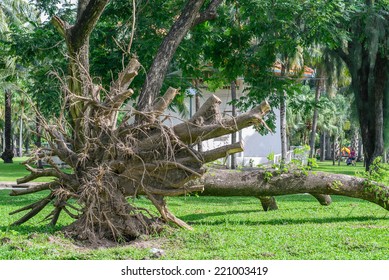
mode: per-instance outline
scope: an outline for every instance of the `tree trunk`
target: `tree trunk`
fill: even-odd
[[[363,146],[361,137],[359,137],[358,142],[358,154],[357,161],[359,162],[364,161],[363,152]]]
[[[351,86],[353,90],[357,106],[367,171],[375,158],[383,155],[384,149],[384,130],[385,124],[388,120],[384,118],[386,107],[384,108],[384,99],[389,93],[389,58],[387,55],[387,41],[380,42],[381,38],[387,38],[388,30],[388,14],[378,16],[374,9],[375,4],[373,0],[366,2],[366,14],[355,18],[350,30],[352,37],[348,43],[346,52],[342,47],[337,50],[338,55],[344,60],[350,72],[352,80]]]
[[[342,150],[343,142],[342,144],[343,139],[341,135],[340,137],[338,151],[339,156],[338,157],[338,165],[339,167],[342,160]]]
[[[303,193],[333,195],[339,195],[363,199],[369,201],[389,210],[389,188],[383,185],[377,184],[363,178],[339,174],[333,174],[321,172],[316,172],[302,173],[294,172],[279,174],[275,171],[272,172],[273,176],[269,178],[266,173],[272,171],[249,171],[237,172],[225,170],[210,170],[196,183],[200,183],[204,185],[204,190],[200,195],[211,196],[248,196],[261,197]]]
[[[333,138],[332,156],[333,164],[335,167],[336,156],[337,151],[338,153],[337,145],[338,139],[337,141],[337,136],[334,135]]]
[[[312,121],[312,127],[310,137],[310,143],[309,141],[310,150],[309,157],[312,158],[314,157],[315,151],[315,145],[316,133],[318,114],[318,109],[317,105],[319,101],[321,89],[322,81],[321,79],[318,79],[316,84],[315,99],[315,103],[313,116]],[[320,77],[319,73],[318,76]]]
[[[19,138],[19,157],[22,157],[23,155],[23,123],[22,116],[20,117]],[[23,116],[23,113],[22,114]]]
[[[235,81],[232,81],[231,84],[231,101],[237,100],[236,99],[236,85]],[[236,154],[232,154],[230,157],[230,168],[232,169],[236,169]],[[237,141],[237,136],[236,132],[233,132],[231,135],[231,144],[236,143]],[[236,117],[236,110],[234,102],[232,105],[232,117]]]
[[[24,144],[26,153],[26,155],[29,155],[30,150],[28,149],[30,149],[29,144],[30,146],[30,136],[27,134],[25,138]]]
[[[36,127],[35,125],[36,139],[35,146],[37,147],[38,151],[41,149],[42,145],[42,133],[41,120],[37,115],[36,117],[36,122],[35,120]],[[37,166],[39,169],[43,169],[43,165],[42,161],[40,157],[38,157],[37,162]]]
[[[326,142],[327,136],[326,138],[326,133],[324,130],[320,135],[320,160],[322,163],[325,159],[326,151],[327,144],[326,146]]]
[[[214,18],[216,15],[216,8],[221,4],[222,0],[212,0],[207,9],[201,13],[199,12],[205,1],[203,0],[189,0],[182,10],[181,14],[172,27],[167,35],[164,39],[147,74],[147,81],[144,85],[138,101],[138,110],[148,111],[154,101],[159,95],[168,67],[179,45],[189,30],[194,26],[204,21]]]
[[[200,107],[200,96],[198,92],[196,90],[195,101],[196,112],[200,109],[201,105]],[[200,140],[199,143],[197,145],[197,150],[200,152],[204,151],[203,150],[202,142]],[[198,83],[196,80],[196,87],[198,90]]]
[[[326,136],[326,149],[325,160],[329,160],[332,159],[332,148],[331,148],[332,146],[331,137],[327,131]]]
[[[281,165],[283,165],[286,163],[287,153],[287,137],[286,126],[287,128],[286,119],[286,93],[287,92],[284,91],[280,92],[280,125],[281,145]]]
[[[5,144],[4,151],[2,154],[1,158],[3,159],[4,163],[13,163],[13,157],[14,157],[12,141],[12,109],[11,105],[12,103],[11,98],[12,100],[12,94],[10,90],[5,90],[4,94],[5,96],[5,119],[4,132]]]

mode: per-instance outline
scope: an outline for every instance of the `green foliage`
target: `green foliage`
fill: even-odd
[[[271,181],[269,180],[273,177],[273,173],[269,171],[265,171],[264,174],[264,179],[266,182]]]
[[[339,190],[339,189],[343,184],[339,181],[336,180],[332,182],[330,187],[334,190]]]
[[[382,200],[385,204],[389,204],[389,198],[386,193],[383,189],[381,183],[385,185],[389,185],[389,164],[383,163],[381,157],[376,157],[370,167],[370,170],[367,172],[362,172],[361,176],[366,177],[365,186],[364,190],[371,193],[375,194],[376,199]]]
[[[267,156],[267,158],[269,161],[273,161],[275,156],[275,154],[276,153],[272,152]]]
[[[315,158],[308,158],[308,165],[310,168],[310,169],[319,167],[317,161],[317,159]]]

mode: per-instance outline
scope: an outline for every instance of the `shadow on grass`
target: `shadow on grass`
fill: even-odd
[[[348,170],[343,170],[338,173],[351,176],[356,176],[356,172],[358,171]],[[332,169],[323,167],[321,167],[320,170],[321,171],[323,172],[334,173]]]
[[[182,217],[181,215],[180,219],[182,219],[191,225],[222,225],[227,223],[234,225],[246,225],[250,226],[269,225],[286,225],[309,224],[321,224],[332,223],[353,222],[376,221],[385,220],[389,220],[385,215],[384,217],[366,216],[329,217],[321,218],[314,217],[310,218],[298,218],[294,219],[292,218],[274,219],[258,221],[246,220],[227,220],[222,219],[214,221],[201,221],[207,217],[216,216],[224,216],[228,214],[232,214],[252,212],[254,211],[229,211],[227,212],[218,212],[207,214],[195,214],[189,215]]]
[[[52,234],[61,230],[63,228],[62,224],[61,226],[57,225],[53,227],[54,226],[43,225],[45,224],[40,225],[38,224],[36,225],[24,225],[14,226],[8,225],[10,226],[3,226],[5,225],[0,226],[0,232],[6,232],[4,233],[11,232],[18,232],[21,234],[41,233],[45,233]]]
[[[29,204],[33,203],[39,200],[48,195],[49,191],[43,191],[39,193],[17,196],[11,196],[9,195],[11,191],[10,189],[5,189],[7,190],[0,190],[0,205],[11,205],[16,207],[25,206]]]

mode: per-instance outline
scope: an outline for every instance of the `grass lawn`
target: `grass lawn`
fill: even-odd
[[[14,158],[14,163],[12,164],[5,164],[1,159],[0,162],[0,182],[15,182],[17,178],[20,178],[24,176],[29,173],[27,172],[25,168],[21,163],[22,162],[28,158]]]
[[[355,166],[350,165],[348,167],[344,161],[342,161],[339,166],[337,160],[334,166],[332,161],[326,161],[322,162],[318,161],[317,163],[319,166],[319,168],[315,168],[315,170],[333,173],[349,175],[354,176],[362,173],[365,171],[365,167],[364,167],[362,162],[357,162]]]
[[[159,236],[146,237],[132,244],[111,248],[91,249],[80,247],[65,238],[56,230],[70,222],[68,217],[61,215],[57,229],[48,229],[41,221],[45,213],[25,225],[14,227],[9,226],[17,217],[7,215],[10,212],[33,201],[44,194],[37,194],[27,197],[8,197],[8,190],[1,190],[0,195],[0,259],[152,259],[150,248],[162,248],[165,252],[161,259],[199,260],[204,259],[264,259],[287,260],[356,259],[369,260],[378,259],[387,260],[389,255],[389,213],[377,205],[356,199],[333,196],[333,203],[326,207],[322,206],[310,195],[293,195],[277,197],[277,201],[280,209],[277,211],[263,212],[258,199],[249,197],[177,197],[168,199],[169,208],[179,217],[193,226],[194,230],[168,229]],[[331,162],[319,163],[319,170],[348,174],[357,171],[363,171],[363,167],[332,166]],[[135,201],[140,207],[151,207],[146,199],[140,198]]]
[[[14,163],[12,164],[5,164],[1,159],[0,162],[0,182],[10,182],[15,183],[17,178],[21,178],[29,173],[21,163],[28,159],[27,157],[21,157],[23,158],[18,157],[13,159]],[[45,182],[49,181],[49,178],[40,178],[33,181],[37,182]]]

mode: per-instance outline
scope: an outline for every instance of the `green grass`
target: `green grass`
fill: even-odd
[[[28,172],[25,168],[21,163],[22,162],[28,158],[14,158],[14,163],[12,164],[5,164],[1,159],[0,162],[0,182],[4,181],[7,182],[15,182],[17,178],[20,178],[28,174]]]
[[[341,174],[349,175],[354,176],[362,173],[365,171],[365,167],[363,167],[363,163],[361,162],[357,162],[355,166],[350,165],[348,167],[344,161],[340,161],[340,165],[339,166],[337,161],[336,161],[334,166],[332,161],[326,161],[322,162],[318,161],[317,163],[319,166],[319,168],[314,168],[314,170],[322,171],[327,172]]]
[[[162,249],[166,252],[161,259],[183,259],[195,260],[206,259],[256,259],[295,260],[350,259],[373,260],[378,259],[387,260],[389,255],[389,212],[372,203],[355,199],[337,196],[333,196],[333,203],[326,207],[322,206],[310,195],[295,195],[276,197],[280,209],[277,211],[263,212],[258,199],[247,197],[198,197],[194,196],[169,198],[168,203],[172,212],[192,226],[195,230],[168,229],[159,236],[146,237],[136,243],[107,249],[95,249],[81,248],[65,238],[57,230],[72,221],[68,217],[62,216],[56,229],[46,228],[40,221],[49,210],[25,225],[14,227],[8,225],[22,215],[8,216],[9,212],[34,201],[44,194],[35,194],[28,197],[10,197],[6,189],[0,192],[0,214],[2,218],[0,224],[0,259],[149,259],[153,257],[149,250],[154,247]],[[320,169],[347,174],[360,168],[363,172],[363,167],[331,166],[330,162],[320,163]],[[135,200],[136,205],[152,209],[145,197]]]
[[[25,157],[18,157],[13,159],[13,163],[11,164],[5,164],[1,159],[0,162],[0,182],[10,182],[15,183],[18,178],[21,178],[29,174],[25,167],[22,163],[23,162],[29,158]],[[46,182],[50,181],[50,178],[39,178],[34,180],[34,182]]]

